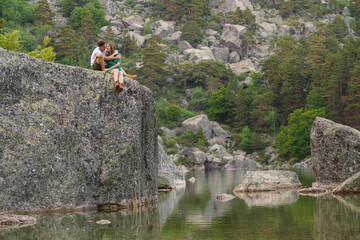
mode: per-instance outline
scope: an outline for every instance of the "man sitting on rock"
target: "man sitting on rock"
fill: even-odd
[[[118,56],[118,52],[116,49],[115,51],[112,55],[108,56],[106,56],[106,44],[104,40],[99,40],[98,43],[98,47],[94,49],[94,50],[91,56],[91,65],[93,70],[102,71],[106,70],[105,69],[105,61],[109,61],[122,58],[121,57],[120,53]],[[136,75],[130,75],[123,71],[125,76],[129,78],[135,78],[138,76]]]

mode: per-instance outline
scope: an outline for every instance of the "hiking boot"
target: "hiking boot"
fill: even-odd
[[[126,77],[133,79],[134,79],[138,76],[137,75],[133,75],[127,74]]]
[[[123,83],[120,83],[119,86],[119,90],[121,93],[124,89]]]
[[[115,81],[114,84],[116,92],[117,91],[122,91],[120,89],[120,85],[118,81]]]

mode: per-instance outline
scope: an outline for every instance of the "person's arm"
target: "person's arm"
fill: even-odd
[[[121,55],[120,54],[118,55],[117,56],[118,52],[116,49],[115,52],[113,54],[109,56],[105,56],[105,61],[109,61],[117,59],[121,59]]]
[[[119,62],[117,63],[113,66],[109,68],[106,68],[102,71],[106,72],[110,70],[119,66],[120,66],[120,63]]]

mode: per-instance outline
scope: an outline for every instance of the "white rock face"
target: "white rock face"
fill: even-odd
[[[133,24],[139,25],[143,27],[145,23],[142,19],[141,17],[137,16],[131,16],[129,17],[124,18],[123,17],[122,22],[126,28],[128,28],[132,25],[135,25]]]
[[[239,8],[243,11],[244,9],[245,11],[247,7],[248,8],[251,10],[253,10],[253,7],[250,1],[248,0],[226,0],[221,4],[220,9],[220,11],[223,12],[235,11],[237,9],[235,8]]]
[[[266,38],[268,37],[276,34],[278,29],[277,28],[275,24],[269,23],[263,22],[265,23],[260,23],[259,25],[261,29],[261,32],[260,33],[262,37]]]
[[[240,75],[244,73],[255,72],[256,70],[254,65],[250,59],[246,59],[237,63],[234,63],[229,65],[232,70],[236,75]]]
[[[155,31],[155,35],[158,35],[162,37],[165,37],[174,32],[175,27],[176,23],[177,22],[172,21],[168,21],[160,20],[156,22],[155,21],[154,27]]]
[[[240,61],[240,55],[235,51],[234,51],[230,53],[229,58],[229,63],[236,63]]]
[[[291,35],[295,35],[296,33],[296,32],[295,28],[287,25],[282,25],[279,27],[278,34],[280,36]]]
[[[192,46],[186,41],[180,41],[178,44],[178,49],[181,53],[182,52],[188,49],[192,49]]]
[[[239,53],[241,52],[242,41],[244,34],[246,31],[246,27],[239,25],[225,24],[224,26],[223,33],[220,39],[220,44],[229,48],[230,52],[235,51]]]
[[[203,131],[206,138],[209,139],[210,139],[212,134],[210,126],[210,122],[208,119],[207,115],[203,114],[200,114],[200,115],[190,118],[182,122],[182,128],[185,132],[185,129],[189,129],[194,132],[197,132],[199,129],[201,127]]]
[[[229,59],[229,49],[226,47],[214,47],[212,48],[211,49],[213,54],[216,60],[223,63],[227,63]]]
[[[189,60],[197,64],[201,62],[211,61],[215,61],[215,58],[210,48],[208,47],[202,47],[199,49],[188,49],[184,51],[184,54],[188,54],[190,55]]]
[[[175,32],[170,35],[165,39],[172,44],[176,45],[177,44],[180,42],[182,32],[180,31],[176,31],[178,32]]]
[[[145,38],[137,33],[129,31],[128,34],[132,39],[133,35],[136,41],[136,45],[137,43],[138,48],[142,48],[140,47],[144,46],[145,42]]]

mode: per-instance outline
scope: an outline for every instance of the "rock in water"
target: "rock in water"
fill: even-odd
[[[189,182],[194,183],[196,179],[193,177],[192,177],[188,179]]]
[[[219,195],[215,198],[220,201],[225,202],[229,201],[235,198],[236,197],[230,194],[223,193]]]
[[[321,187],[333,188],[360,171],[360,132],[347,126],[339,124],[323,118],[317,117],[313,123],[310,139],[311,147],[311,151],[312,167],[315,174],[317,184]]]
[[[0,211],[46,209],[66,207],[95,206],[99,204],[140,205],[157,199],[158,149],[155,105],[151,91],[137,82],[129,79],[125,83],[125,92],[119,93],[114,91],[112,75],[76,67],[73,67],[52,63],[23,54],[0,50],[0,177]]]
[[[95,222],[97,223],[95,224],[104,225],[111,224],[111,222],[107,220],[100,220]]]
[[[243,182],[236,187],[233,191],[234,193],[241,192],[251,192],[266,191],[270,191],[282,189],[295,189],[301,187],[301,184],[296,173],[295,172],[276,170],[271,170],[267,171],[249,171],[245,174]]]
[[[158,188],[161,189],[175,189],[177,184],[180,185],[180,184],[185,185],[186,183],[184,179],[184,175],[182,174],[178,168],[168,156],[159,143],[158,149],[159,147],[159,158],[158,179]]]

